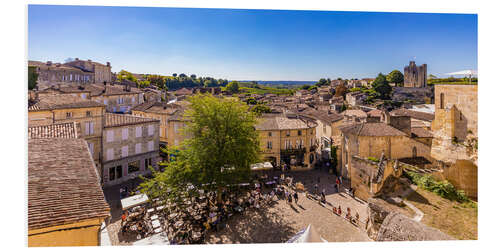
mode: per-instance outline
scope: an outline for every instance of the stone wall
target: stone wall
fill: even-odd
[[[442,85],[437,85],[434,87],[435,99],[435,103],[436,113],[440,109],[444,109],[450,104],[455,105],[457,108],[463,115],[467,121],[467,130],[469,130],[475,135],[477,135],[478,105],[478,100],[477,85],[458,85],[444,84]]]
[[[433,87],[394,87],[393,89],[392,96],[392,100],[397,101],[403,102],[406,100],[411,100],[416,104],[431,104],[434,98],[434,94],[432,88]]]

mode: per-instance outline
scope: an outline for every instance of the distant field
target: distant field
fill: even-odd
[[[257,94],[265,94],[267,93],[279,95],[291,95],[295,92],[293,90],[287,89],[282,89],[270,87],[262,86],[260,88],[240,87],[240,92],[244,93]]]
[[[428,85],[441,85],[445,84],[462,85],[476,85],[479,83],[477,82],[429,82]]]

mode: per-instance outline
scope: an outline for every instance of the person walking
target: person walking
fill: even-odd
[[[319,188],[317,182],[314,186],[316,196],[318,194],[318,190]]]
[[[338,177],[336,179],[336,191],[339,192],[341,191],[339,191],[340,189],[340,181]]]
[[[298,193],[296,192],[294,192],[293,196],[295,200],[295,203],[298,204]]]
[[[321,193],[321,201],[324,203],[326,203],[326,198],[325,189],[323,189]]]
[[[288,202],[291,206],[293,202],[292,199],[292,195],[290,192],[288,198]]]

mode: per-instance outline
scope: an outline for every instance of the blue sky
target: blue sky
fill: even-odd
[[[70,57],[111,63],[114,73],[123,69],[136,73],[156,73],[167,75],[182,73],[236,80],[317,80],[323,77],[338,78],[352,78],[375,77],[379,72],[387,73],[395,69],[402,70],[410,60],[415,60],[417,64],[428,63],[428,73],[440,76],[445,73],[468,69],[477,69],[477,15],[465,14],[432,14],[349,12],[250,10],[124,7],[29,5],[28,10],[28,59],[33,60],[61,62]]]

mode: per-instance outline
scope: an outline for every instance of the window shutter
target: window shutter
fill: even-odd
[[[128,128],[123,128],[122,131],[122,138],[123,140],[127,140],[128,138]]]
[[[107,133],[107,142],[113,142],[114,138],[113,130],[108,130]]]
[[[128,155],[128,146],[123,146],[122,149],[122,157],[127,157]]]
[[[154,147],[153,141],[149,141],[148,144],[148,151],[153,151]]]
[[[136,137],[141,137],[142,135],[142,127],[136,127]]]
[[[90,123],[89,122],[85,122],[85,135],[89,135],[90,133]]]
[[[148,135],[151,136],[154,134],[154,126],[153,125],[149,125],[148,128]]]

